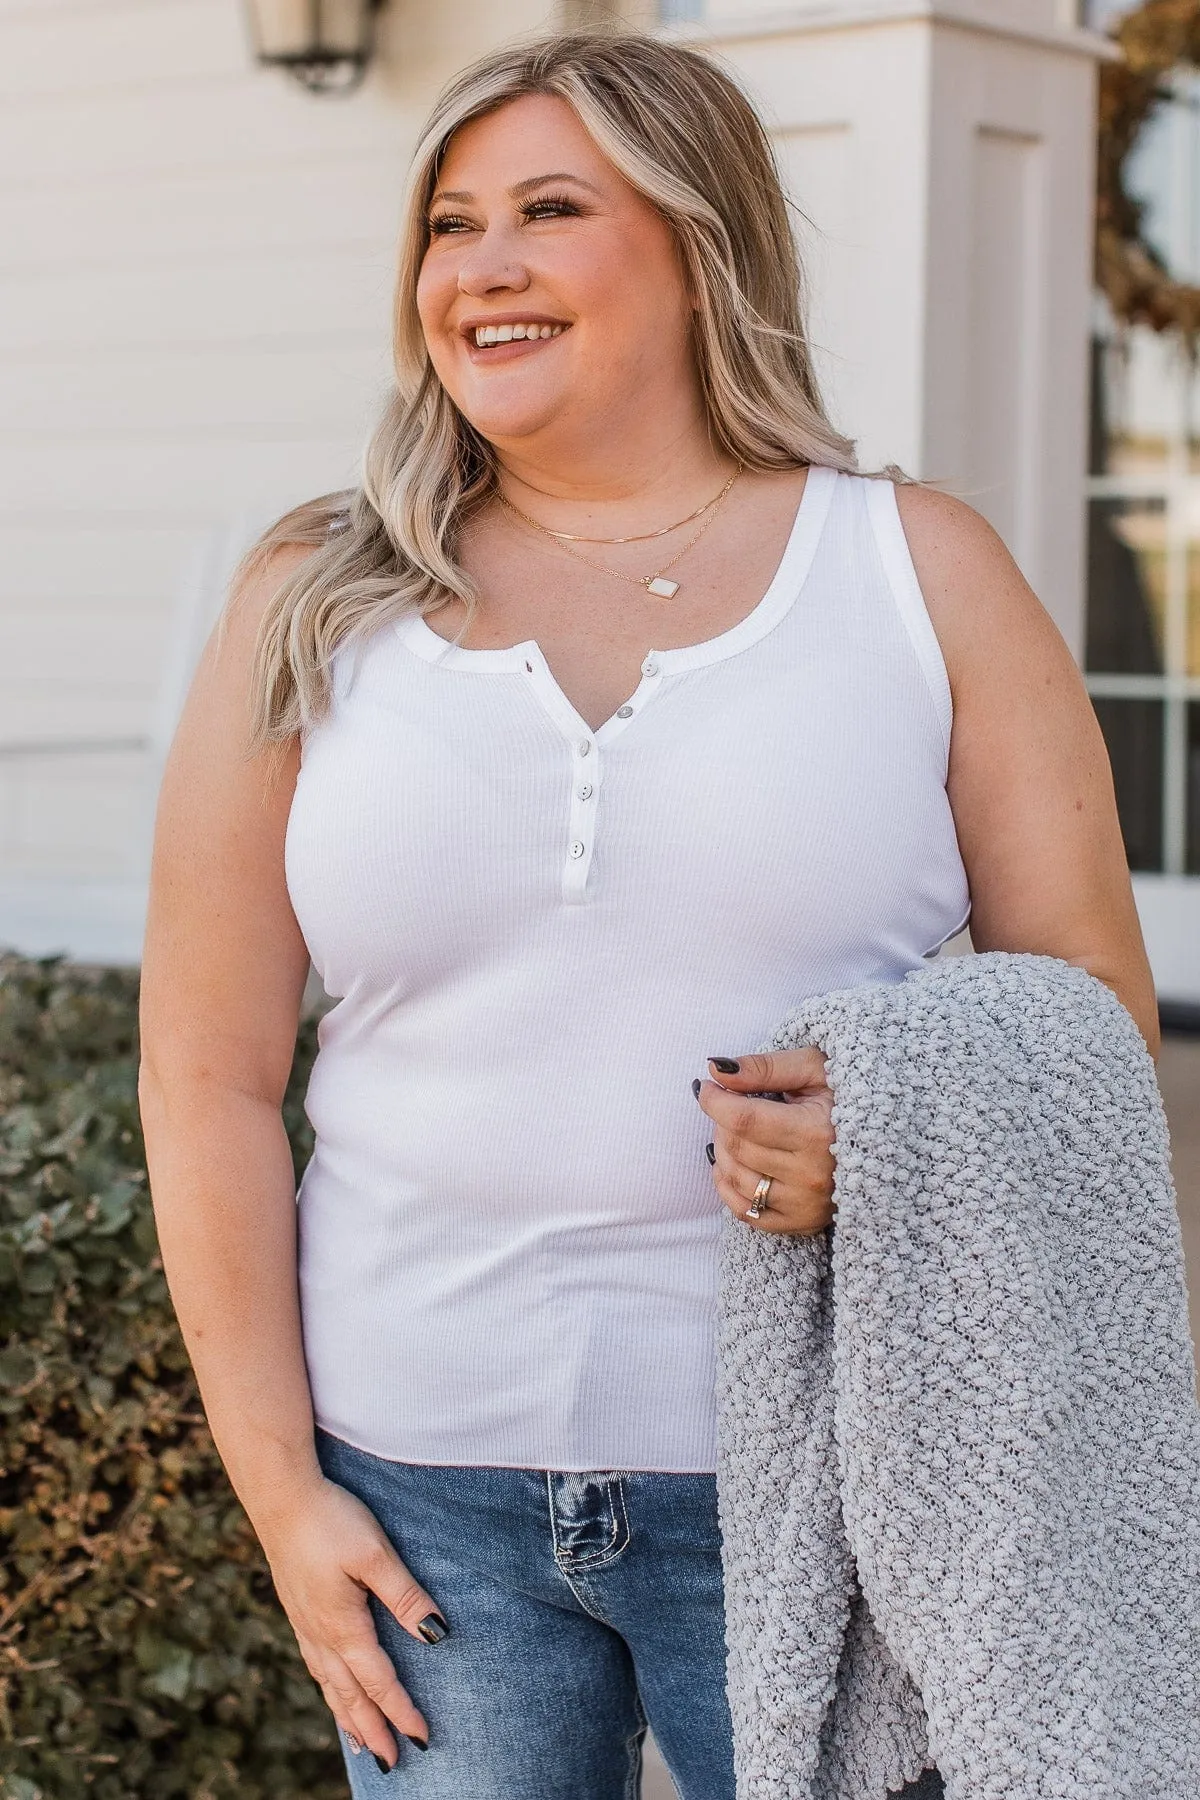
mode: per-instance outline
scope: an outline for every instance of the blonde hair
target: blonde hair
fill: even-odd
[[[490,446],[456,408],[430,363],[416,305],[417,276],[429,241],[428,208],[449,139],[465,124],[525,94],[549,94],[565,99],[619,173],[657,208],[672,230],[686,281],[697,298],[694,351],[714,445],[751,470],[781,470],[815,463],[855,471],[854,444],[829,421],[819,393],[804,327],[803,278],[771,144],[756,112],[732,79],[702,52],[640,34],[560,34],[489,54],[451,81],[436,104],[415,151],[405,191],[394,319],[395,389],[367,446],[360,489],[310,502],[277,520],[244,560],[239,580],[261,572],[275,551],[291,543],[315,547],[282,581],[264,613],[255,659],[253,732],[256,745],[288,738],[327,710],[334,650],[411,608],[427,614],[456,595],[473,614],[475,591],[454,555],[463,521],[495,491],[496,461]]]

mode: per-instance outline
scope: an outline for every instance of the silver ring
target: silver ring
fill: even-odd
[[[769,1192],[772,1185],[773,1177],[762,1176],[757,1183],[751,1203],[745,1216],[752,1219],[758,1219],[767,1205]]]

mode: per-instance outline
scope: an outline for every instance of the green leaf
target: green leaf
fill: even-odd
[[[139,1188],[131,1180],[122,1180],[113,1184],[97,1197],[99,1204],[99,1218],[94,1228],[95,1235],[104,1237],[113,1235],[123,1229],[132,1217],[135,1204],[140,1197]]]
[[[182,1700],[187,1692],[193,1664],[193,1652],[181,1646],[171,1646],[147,1684],[151,1691],[176,1700]]]
[[[4,1777],[0,1790],[1,1800],[44,1800],[43,1790],[34,1782],[17,1773]]]
[[[21,1388],[32,1381],[38,1372],[38,1362],[28,1349],[17,1346],[0,1352],[0,1386],[9,1389]]]
[[[44,1256],[29,1260],[21,1277],[22,1290],[28,1295],[43,1295],[51,1293],[57,1287],[59,1278],[57,1267],[53,1259]]]
[[[45,1128],[37,1109],[30,1105],[17,1105],[9,1109],[1,1127],[5,1148],[14,1157],[24,1159],[46,1136]]]
[[[88,1377],[86,1385],[89,1398],[97,1411],[103,1411],[112,1405],[115,1390],[113,1382],[102,1375],[93,1375]]]

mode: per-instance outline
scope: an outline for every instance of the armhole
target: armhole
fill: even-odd
[[[940,729],[948,766],[953,718],[953,705],[950,684],[942,652],[921,590],[898,509],[895,483],[887,479],[863,478],[866,501],[876,542],[892,593],[929,690]]]

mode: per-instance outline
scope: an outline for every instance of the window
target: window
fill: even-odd
[[[1134,871],[1200,874],[1200,367],[1192,367],[1178,339],[1116,322],[1102,296],[1097,296],[1093,348],[1088,551],[1087,682],[1108,744],[1127,850]],[[1171,80],[1171,92],[1148,122],[1131,160],[1130,187],[1146,202],[1145,233],[1175,275],[1200,280],[1200,75],[1181,72]]]

